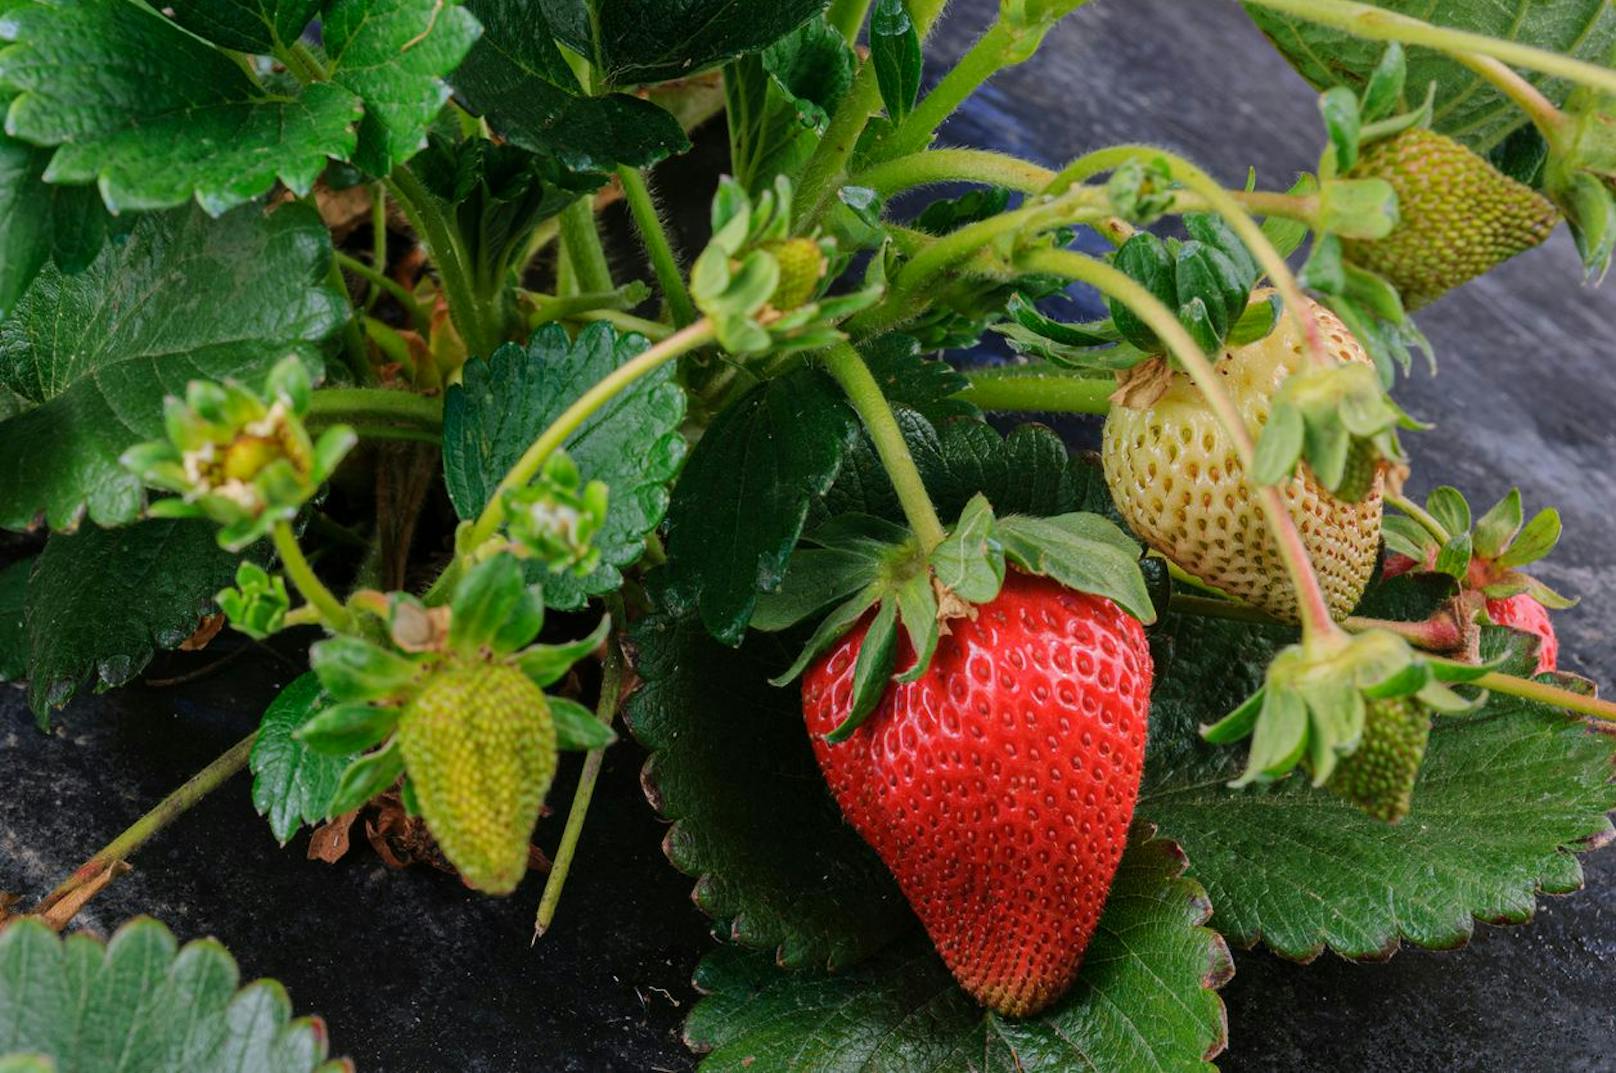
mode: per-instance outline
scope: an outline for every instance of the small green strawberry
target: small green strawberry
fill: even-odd
[[[812,299],[830,266],[818,240],[802,237],[763,244],[760,248],[775,258],[780,270],[780,281],[769,301],[779,311],[788,311],[799,307]]]
[[[1344,245],[1349,260],[1386,278],[1400,291],[1406,309],[1417,309],[1512,257],[1544,242],[1561,218],[1553,203],[1531,188],[1499,172],[1489,162],[1455,140],[1424,127],[1414,127],[1364,147],[1348,178],[1385,180],[1397,192],[1400,223],[1388,237],[1373,241],[1351,240]]]
[[[519,670],[503,663],[440,670],[405,708],[398,722],[398,738],[422,814],[445,854],[471,886],[495,895],[512,892],[527,871],[529,840],[557,765],[556,731],[544,692]]]
[[[1363,731],[1359,746],[1351,755],[1339,761],[1327,785],[1330,790],[1374,818],[1390,823],[1400,822],[1410,811],[1414,787],[1429,739],[1432,712],[1415,696],[1366,700]]]

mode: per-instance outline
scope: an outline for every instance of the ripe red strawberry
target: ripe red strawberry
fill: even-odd
[[[1486,600],[1487,614],[1496,624],[1534,634],[1541,639],[1538,655],[1537,674],[1556,671],[1558,662],[1558,641],[1548,610],[1531,594],[1522,592],[1505,598]]]
[[[846,818],[883,858],[956,978],[979,1002],[1015,1017],[1035,1013],[1059,997],[1071,983],[1101,914],[1132,820],[1143,762],[1153,667],[1141,624],[1108,599],[1071,592],[1050,580],[1010,570],[998,598],[977,608],[976,617],[953,620],[927,672],[911,684],[893,683],[867,721],[841,745],[824,740],[851,709],[855,658],[868,618],[821,657],[803,679],[803,708],[820,766]],[[904,639],[897,666],[907,667],[914,659]]]

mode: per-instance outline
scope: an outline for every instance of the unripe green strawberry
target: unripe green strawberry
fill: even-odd
[[[512,892],[527,871],[530,837],[558,763],[556,733],[546,698],[538,686],[513,666],[493,664],[445,669],[432,677],[399,718],[398,737],[409,776],[426,822],[446,856],[471,886],[491,894]]]
[[[1258,501],[1231,443],[1200,391],[1185,373],[1175,372],[1165,393],[1145,410],[1113,405],[1105,425],[1102,456],[1106,480],[1119,511],[1141,538],[1195,577],[1284,621],[1297,621],[1297,599]],[[1280,486],[1337,620],[1354,609],[1374,571],[1380,542],[1383,479],[1377,472],[1364,499],[1351,504],[1328,493],[1305,467]],[[1268,420],[1272,396],[1284,379],[1304,361],[1304,346],[1292,318],[1285,318],[1265,339],[1230,350],[1215,366],[1254,439]],[[1333,354],[1342,361],[1367,363],[1370,359],[1344,325],[1330,312],[1314,303],[1313,312]]]
[[[1400,223],[1388,237],[1376,241],[1347,241],[1345,248],[1349,260],[1385,277],[1398,288],[1408,309],[1417,308],[1545,240],[1561,218],[1553,203],[1531,188],[1497,171],[1489,162],[1455,140],[1426,128],[1416,127],[1365,147],[1349,177],[1384,179],[1398,194]]]
[[[788,311],[799,307],[813,298],[829,266],[823,252],[816,240],[800,237],[765,244],[762,248],[774,257],[780,269],[780,281],[769,303],[779,310]]]
[[[1356,752],[1340,761],[1327,785],[1333,792],[1375,818],[1394,824],[1404,818],[1410,810],[1414,786],[1428,743],[1431,726],[1430,710],[1414,696],[1367,700],[1363,734]]]

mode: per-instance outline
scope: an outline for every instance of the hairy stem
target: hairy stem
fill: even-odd
[[[126,860],[166,827],[245,767],[257,735],[255,731],[233,746],[173,792],[75,870],[36,906],[35,913],[43,914],[81,888],[96,881],[106,870]]]
[[[1554,52],[1514,41],[1436,25],[1354,0],[1248,0],[1255,5],[1315,23],[1334,27],[1361,38],[1422,46],[1459,57],[1467,53],[1491,58],[1510,64],[1616,94],[1616,71]]]
[[[1024,256],[1023,265],[1028,271],[1053,273],[1089,285],[1130,307],[1160,338],[1196,384],[1229,437],[1246,474],[1252,471],[1256,444],[1211,362],[1166,306],[1126,274],[1101,261],[1067,250],[1042,250]],[[1323,641],[1340,635],[1297,526],[1278,487],[1258,484],[1254,489],[1297,596],[1304,637]]]
[[[1384,495],[1385,501],[1403,512],[1423,528],[1440,544],[1445,545],[1451,538],[1445,527],[1431,514],[1417,503],[1402,493],[1395,493],[1388,490]]]
[[[1616,703],[1548,684],[1497,672],[1490,672],[1468,683],[1493,692],[1519,697],[1574,712],[1607,722],[1616,722]]]
[[[351,616],[343,605],[318,577],[304,555],[289,522],[279,521],[272,528],[273,542],[286,574],[309,604],[319,612],[323,624],[329,629],[339,632],[346,630],[352,626]]]
[[[993,24],[949,70],[939,82],[882,143],[879,150],[880,159],[888,159],[918,152],[928,146],[943,123],[977,90],[1002,69],[1023,61],[1030,52],[1025,38],[1035,34],[1042,38],[1043,32],[1011,26],[1001,19]]]
[[[1461,53],[1453,58],[1490,83],[1520,108],[1547,138],[1553,140],[1565,127],[1567,120],[1563,113],[1534,85],[1500,60],[1489,56]]]
[[[614,290],[611,273],[596,224],[593,197],[576,198],[561,214],[561,237],[580,292],[601,292]]]
[[[1057,194],[1097,174],[1113,170],[1135,159],[1160,159],[1168,164],[1175,178],[1204,200],[1209,208],[1224,218],[1270,278],[1283,299],[1287,314],[1297,322],[1313,361],[1325,363],[1330,361],[1318,319],[1285,260],[1240,201],[1202,170],[1184,158],[1148,145],[1133,144],[1111,147],[1080,157],[1065,168],[1050,185],[1049,192]]]
[[[621,331],[639,333],[654,343],[663,341],[675,334],[675,329],[661,322],[645,319],[622,311],[605,308],[594,308],[573,313],[564,319],[586,322],[598,321],[610,324]]]
[[[452,319],[472,354],[485,356],[493,351],[500,340],[485,314],[474,284],[469,259],[458,231],[443,214],[434,195],[429,192],[406,164],[396,167],[385,183],[388,193],[398,202],[424,242],[441,279]]]
[[[342,270],[364,279],[372,285],[374,294],[384,291],[393,297],[407,313],[416,331],[424,337],[430,332],[430,316],[426,310],[406,288],[380,271],[339,250],[335,255],[335,260]]]
[[[922,552],[928,554],[946,539],[946,534],[890,406],[878,383],[857,351],[846,342],[836,344],[824,352],[821,359],[826,370],[841,387],[861,419],[892,482],[911,528],[919,539]]]
[[[603,761],[605,748],[595,748],[586,754],[560,842],[556,850],[536,914],[534,940],[541,938],[551,925],[573,862]],[[609,727],[614,721],[622,695],[626,662],[615,634],[607,639],[601,689],[596,714],[600,722]],[[614,593],[607,599],[614,623],[622,624],[627,621],[622,596]]]
[[[835,29],[851,44],[855,43],[874,0],[833,0],[826,14],[827,21]]]
[[[958,182],[971,182],[1003,187],[1026,194],[1042,193],[1055,178],[1055,172],[1011,155],[993,151],[949,148],[921,151],[891,158],[853,176],[852,180],[856,185],[870,187],[883,197],[930,185]]]
[[[990,412],[1034,412],[1092,414],[1103,415],[1110,411],[1109,397],[1117,389],[1114,378],[1089,377],[1041,365],[1037,366],[1006,366],[972,370],[965,374],[970,386],[957,397]]]
[[[407,426],[426,432],[437,432],[442,426],[442,400],[405,391],[376,388],[325,388],[311,394],[308,418],[311,425],[332,424],[336,423]]]
[[[686,284],[684,275],[658,207],[642,173],[636,169],[621,165],[617,171],[630,209],[642,239],[648,258],[676,327],[683,328],[694,322],[698,315]]]

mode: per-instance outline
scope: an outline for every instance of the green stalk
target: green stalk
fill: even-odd
[[[638,228],[650,262],[676,327],[683,328],[694,322],[698,315],[686,285],[684,274],[675,254],[664,222],[642,172],[626,166],[619,166],[618,173],[630,211]]]
[[[477,549],[494,535],[503,519],[505,493],[526,485],[537,475],[551,455],[586,421],[621,391],[637,380],[670,361],[713,342],[717,337],[712,321],[703,318],[645,351],[596,383],[555,420],[527,449],[490,495],[487,505],[459,543],[460,548]],[[460,574],[461,560],[458,555],[423,597],[428,604],[441,602],[454,587]]]
[[[1452,538],[1442,523],[1420,505],[1402,493],[1387,490],[1384,495],[1385,501],[1406,514],[1429,533],[1439,544],[1444,545]]]
[[[562,241],[573,270],[580,292],[602,292],[614,290],[614,284],[596,223],[593,198],[586,196],[575,199],[561,214],[560,219]]]
[[[586,322],[599,321],[611,324],[621,331],[639,333],[654,343],[663,341],[675,334],[675,329],[663,323],[635,316],[618,310],[596,308],[575,313],[567,319]]]
[[[237,743],[169,795],[81,865],[39,903],[33,912],[42,914],[71,894],[96,880],[106,869],[126,860],[174,821],[245,767],[257,736],[255,731]]]
[[[1109,397],[1117,389],[1114,378],[1089,377],[1058,371],[1048,366],[1005,366],[970,371],[965,374],[971,385],[957,396],[987,412],[1037,412],[1105,415],[1110,409]]]
[[[334,632],[341,632],[351,628],[352,621],[347,609],[319,579],[303,553],[290,524],[280,520],[272,527],[272,538],[286,574],[306,600],[319,612],[322,623]]]
[[[458,231],[443,214],[436,199],[405,164],[396,168],[385,182],[388,193],[400,204],[430,253],[443,285],[452,320],[471,353],[486,356],[498,345],[499,339],[491,327],[473,282],[469,258]]]
[[[921,151],[889,159],[855,175],[851,181],[857,185],[871,188],[884,197],[924,186],[964,181],[998,186],[1027,194],[1042,193],[1056,177],[1054,171],[1003,153],[971,149],[937,149]]]
[[[834,0],[826,14],[827,21],[851,44],[855,43],[866,19],[874,0]]]
[[[1258,6],[1321,25],[1334,27],[1361,38],[1427,47],[1463,59],[1465,53],[1489,58],[1616,94],[1616,71],[1547,50],[1513,41],[1440,26],[1354,0],[1248,0]]]
[[[388,262],[388,238],[386,190],[379,182],[371,186],[372,206],[371,216],[372,236],[372,262],[378,275],[385,279],[385,268]],[[373,286],[365,301],[365,313],[372,312],[385,287],[372,280]]]
[[[1093,286],[1103,294],[1127,305],[1160,338],[1198,387],[1232,443],[1245,473],[1252,472],[1256,444],[1210,360],[1170,311],[1144,287],[1113,266],[1070,250],[1041,250],[1026,255],[1021,263],[1026,270],[1054,274]],[[1262,485],[1254,488],[1297,596],[1304,640],[1322,643],[1342,635],[1333,618],[1300,533],[1278,486]]]
[[[1469,683],[1492,692],[1519,697],[1574,712],[1608,722],[1616,722],[1616,703],[1589,696],[1559,687],[1498,672],[1490,672]]]
[[[327,284],[341,295],[347,306],[347,318],[342,327],[344,363],[359,383],[372,383],[375,378],[364,343],[364,337],[358,322],[358,314],[344,279],[339,261],[334,257],[327,271]]]
[[[376,388],[324,388],[310,395],[309,419],[311,424],[357,423],[407,425],[430,433],[442,428],[442,400],[405,391]]]
[[[551,925],[573,862],[605,754],[605,748],[595,748],[586,754],[560,842],[556,850],[536,914],[534,940],[542,937]],[[610,727],[614,721],[622,695],[625,660],[615,635],[608,639],[600,696],[595,714],[601,723]],[[614,593],[608,599],[614,623],[626,623],[626,614],[621,595]]]
[[[821,359],[826,370],[839,384],[860,417],[892,482],[907,520],[919,540],[922,552],[927,555],[944,541],[946,534],[887,399],[859,353],[844,341],[829,348]]]
[[[1210,208],[1225,219],[1272,281],[1284,302],[1287,314],[1297,322],[1313,361],[1324,363],[1330,360],[1318,319],[1286,261],[1242,203],[1202,170],[1184,158],[1149,145],[1129,144],[1103,149],[1078,158],[1061,171],[1048,189],[1048,193],[1059,194],[1097,174],[1113,170],[1135,159],[1161,159],[1170,166],[1173,176],[1205,201]]]
[[[342,270],[349,272],[369,282],[373,287],[373,296],[385,290],[404,308],[417,332],[424,337],[430,332],[430,317],[425,309],[407,289],[383,273],[339,250],[335,255],[335,260]]]

